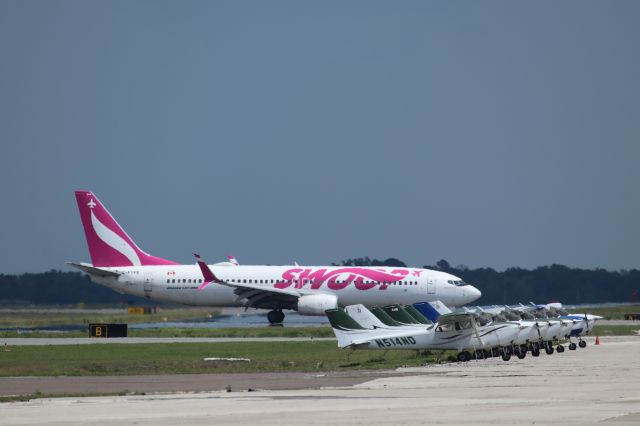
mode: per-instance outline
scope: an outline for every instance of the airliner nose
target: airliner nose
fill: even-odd
[[[470,303],[480,298],[482,294],[480,290],[479,291],[476,287],[469,285],[468,284],[466,291],[467,300],[466,303]]]

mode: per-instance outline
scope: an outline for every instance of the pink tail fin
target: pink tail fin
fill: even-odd
[[[164,265],[175,265],[175,262],[152,256],[142,251],[120,226],[91,191],[75,191],[76,198],[93,266],[98,267],[129,266]]]

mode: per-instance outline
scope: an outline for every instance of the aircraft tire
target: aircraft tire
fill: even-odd
[[[569,345],[569,349],[572,350],[576,350],[577,346],[575,343],[570,343]]]
[[[476,349],[475,354],[476,359],[483,359],[485,358],[484,353],[482,350],[477,350]]]
[[[558,353],[561,353],[565,351],[565,347],[562,345],[558,345],[556,349]]]
[[[518,354],[516,354],[519,359],[524,359],[526,357],[527,353],[525,350],[521,350],[516,353]]]
[[[578,344],[580,348],[585,348],[587,345],[586,341],[582,340],[580,340]]]
[[[549,345],[545,347],[545,350],[546,354],[550,355],[554,353],[554,347]]]
[[[468,362],[471,358],[471,357],[470,353],[466,351],[463,351],[458,354],[457,358],[459,362]]]
[[[495,347],[491,349],[491,353],[492,357],[496,357],[500,356],[500,353],[499,348]]]
[[[537,346],[536,348],[532,349],[531,353],[533,357],[538,357],[540,354],[540,350]]]
[[[285,317],[285,314],[280,310],[273,310],[268,313],[267,318],[268,320],[271,324],[282,323]]]
[[[503,361],[509,361],[511,357],[511,354],[509,352],[505,351],[503,351],[502,356]]]

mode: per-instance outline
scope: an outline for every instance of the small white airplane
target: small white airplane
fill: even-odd
[[[339,308],[325,311],[341,348],[368,349],[448,349],[458,350],[458,361],[467,361],[473,358],[469,350],[473,351],[476,357],[484,359],[488,351],[499,353],[505,361],[510,359],[512,351],[505,348],[511,348],[520,331],[520,326],[514,324],[485,322],[483,318],[471,313],[444,313],[439,315],[437,324],[409,325],[382,328],[365,312],[367,308],[361,305],[356,307],[347,307],[346,311]],[[377,328],[367,328],[346,313],[358,309],[361,314],[360,318],[369,318],[368,326],[377,325]],[[422,314],[421,306],[426,304],[415,304],[415,308]]]
[[[240,265],[233,256],[228,261],[205,266],[216,279],[206,281],[202,274],[202,265],[190,264],[184,265],[148,254],[139,248],[91,191],[76,191],[75,195],[92,263],[66,262],[72,266],[87,273],[91,280],[121,293],[131,294],[162,302],[215,307],[237,307],[269,309],[268,319],[272,324],[284,321],[284,310],[294,310],[303,315],[323,315],[325,310],[353,304],[362,304],[368,306],[412,303],[439,299],[452,306],[459,306],[472,302],[481,296],[481,292],[458,277],[444,272],[420,268],[330,266],[259,266]]]
[[[523,324],[535,323],[539,339],[535,339],[533,334],[529,347],[536,357],[535,346],[543,348],[548,355],[554,352],[553,343],[557,343],[556,349],[559,353],[564,352],[565,348],[562,343],[568,341],[570,350],[575,350],[577,346],[586,347],[586,342],[581,339],[581,335],[590,331],[595,323],[600,317],[589,314],[579,315],[569,315],[562,307],[560,303],[539,304],[508,306],[501,307],[497,306],[480,308],[464,308],[474,311],[480,310],[494,315],[506,317],[509,321],[518,321]],[[571,337],[579,337],[578,345],[571,341]]]

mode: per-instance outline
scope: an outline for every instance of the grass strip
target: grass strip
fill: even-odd
[[[115,313],[95,312],[70,312],[66,311],[58,312],[50,310],[39,311],[35,309],[31,310],[0,311],[0,327],[5,328],[32,327],[48,327],[68,325],[79,325],[93,323],[127,323],[131,324],[138,323],[195,320],[202,320],[214,318],[219,314],[212,308],[178,308],[176,309],[162,309],[156,313],[144,315],[130,315],[124,310]]]
[[[366,369],[385,369],[403,366],[415,366],[453,360],[455,354],[451,351],[433,351],[399,350],[386,352],[381,350],[360,351],[340,350],[332,340],[311,342],[247,342],[211,343],[130,344],[76,345],[44,346],[12,346],[9,352],[0,352],[0,376],[85,376],[217,373],[309,371],[332,371]],[[207,357],[230,358],[249,358],[251,362],[215,361],[203,361]]]
[[[572,309],[568,310],[573,314],[580,315],[587,313],[602,316],[606,319],[614,319],[621,320],[625,319],[623,315],[630,313],[640,313],[640,305],[636,304],[637,305],[628,305],[609,307],[583,307],[579,309]]]
[[[334,337],[332,329],[328,326],[304,327],[273,327],[266,326],[260,327],[220,328],[179,328],[135,329],[129,329],[128,335],[131,337]],[[0,333],[0,338],[61,338],[88,337],[88,332],[81,332],[77,331],[69,332],[30,332],[4,331]]]

